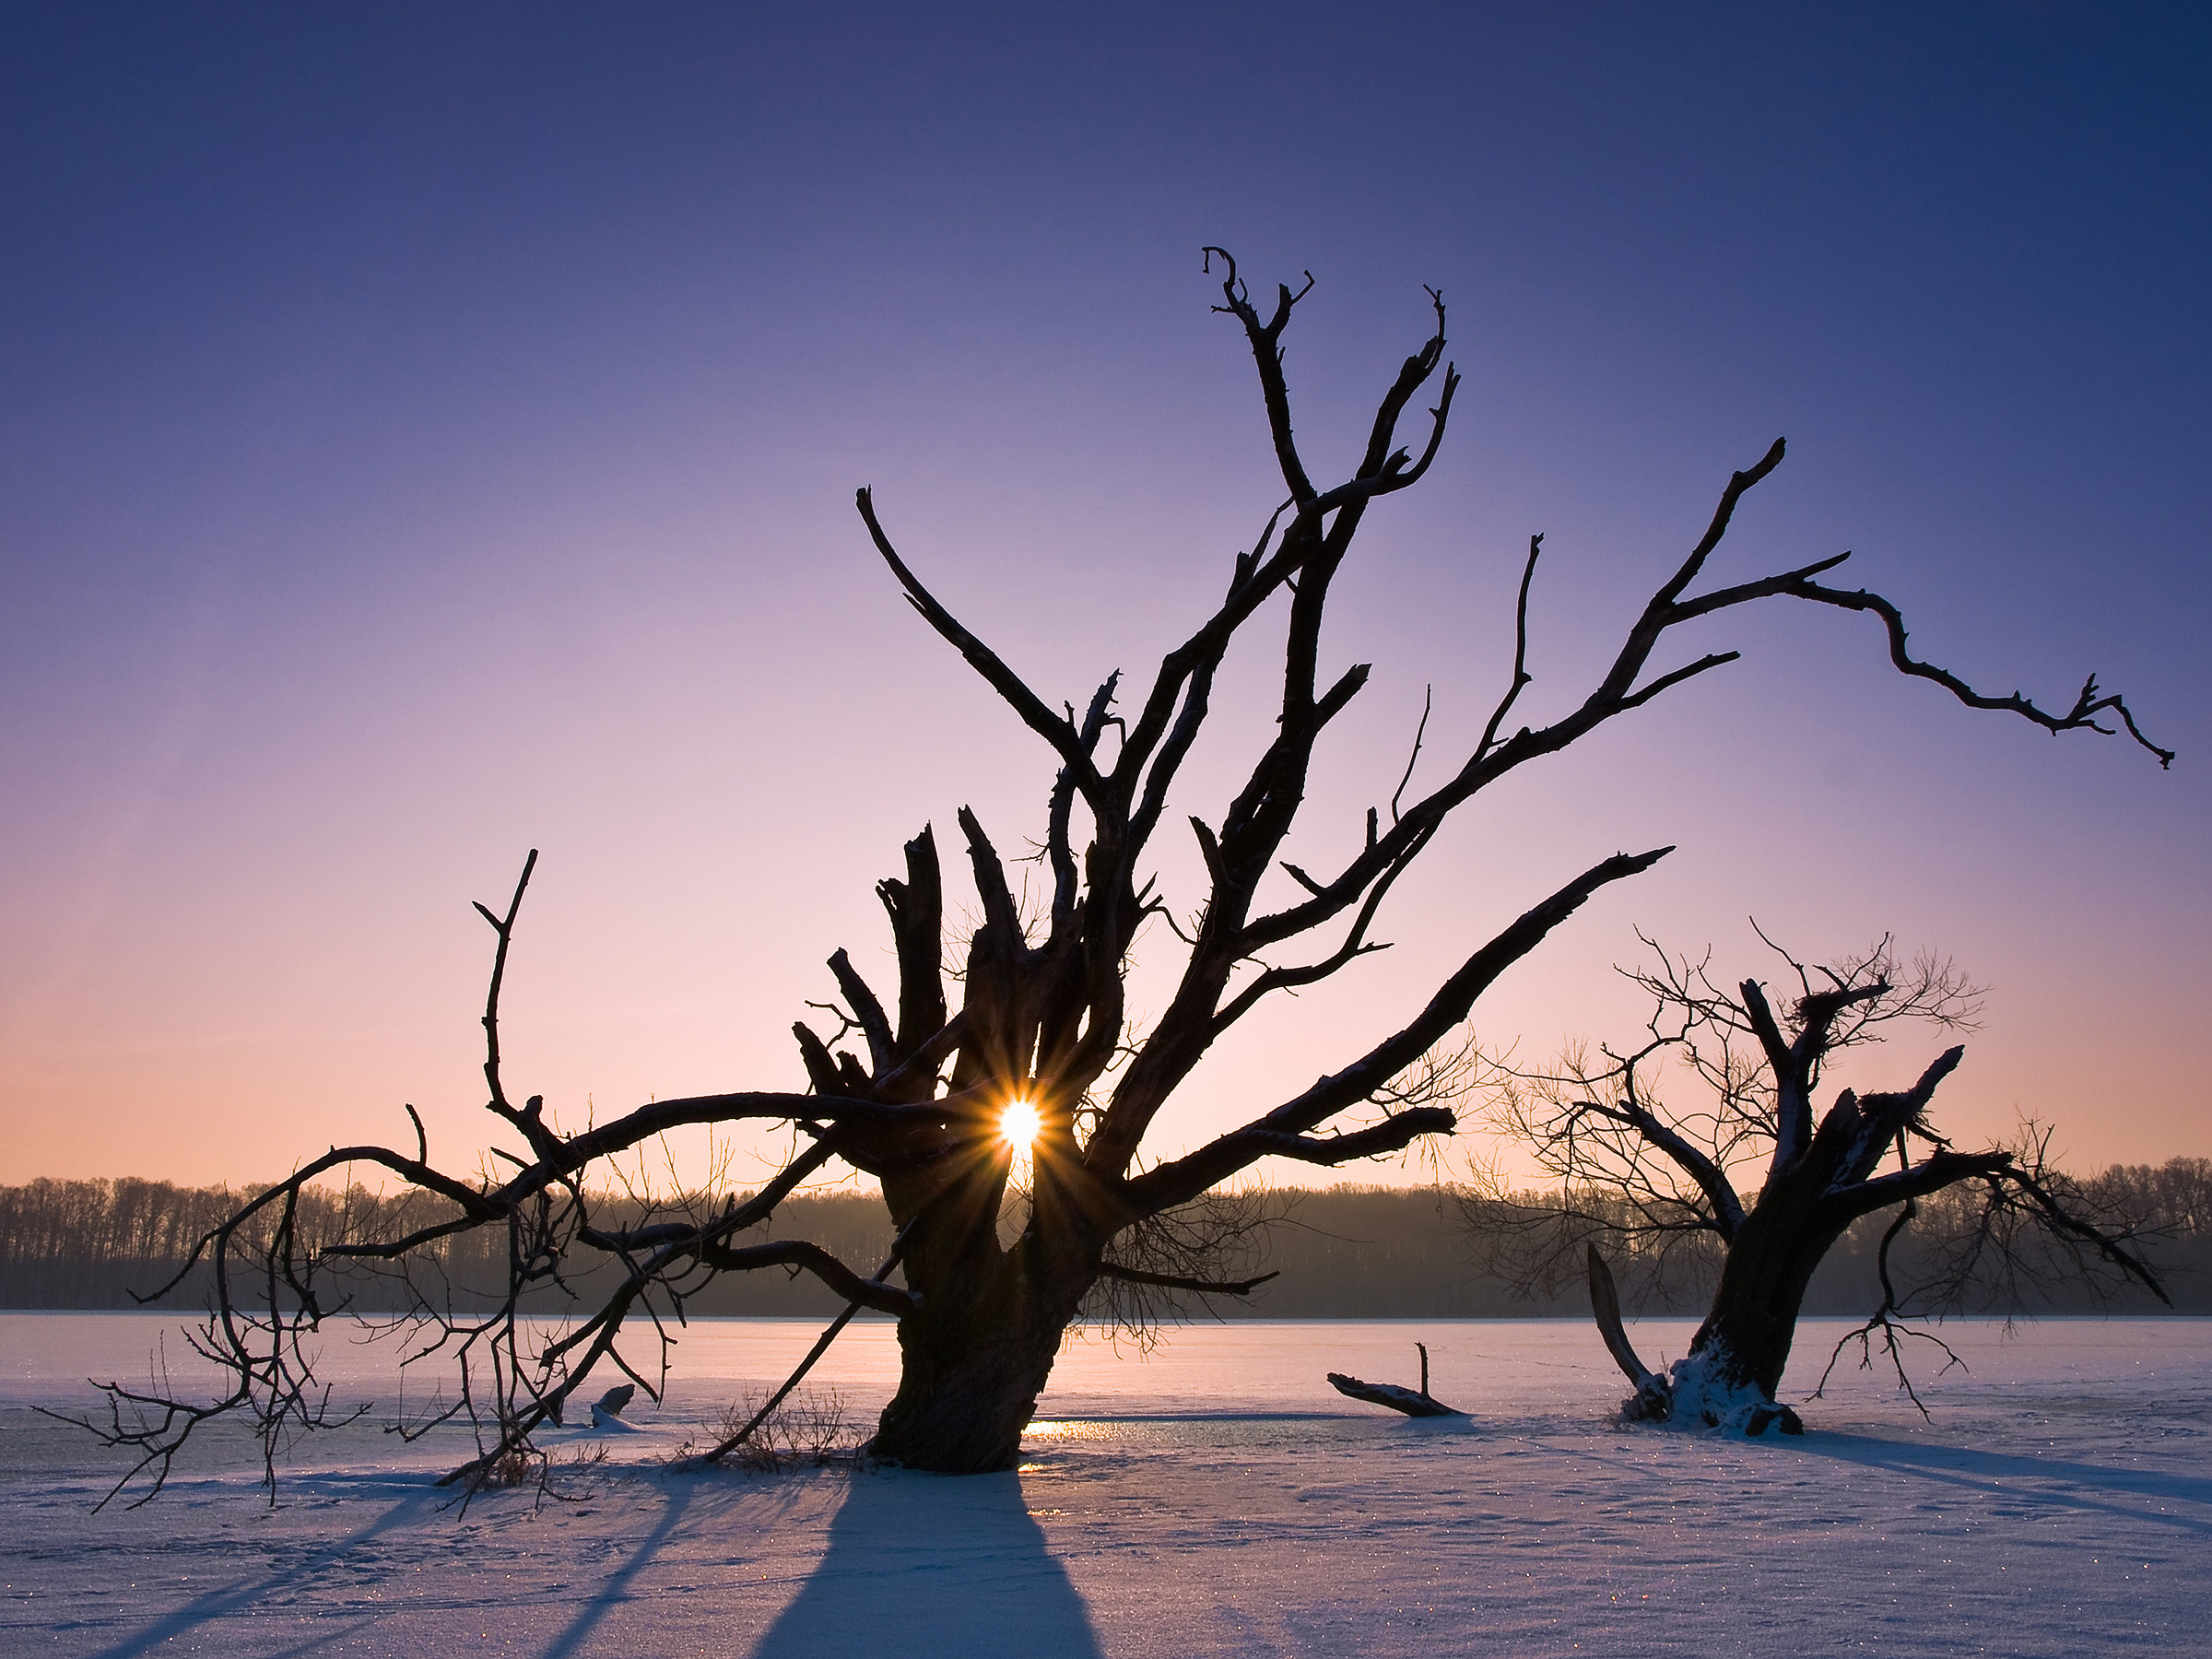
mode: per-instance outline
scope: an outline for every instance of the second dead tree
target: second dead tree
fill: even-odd
[[[1594,1314],[1609,1351],[1637,1390],[1622,1409],[1630,1418],[1687,1418],[1758,1434],[1772,1424],[1795,1432],[1797,1414],[1776,1399],[1806,1289],[1825,1256],[1855,1221],[1896,1209],[1877,1253],[1883,1304],[1849,1341],[1881,1339],[1902,1388],[1912,1393],[1901,1346],[1908,1337],[1938,1340],[1905,1323],[1888,1252],[1924,1197],[1962,1187],[1978,1196],[1968,1227],[1945,1245],[1934,1281],[1916,1288],[1922,1304],[1954,1306],[1978,1277],[2067,1274],[2110,1287],[2129,1282],[2169,1300],[2126,1217],[2112,1216],[2047,1161],[2048,1133],[2030,1126],[2018,1144],[1960,1150],[1931,1121],[1935,1093],[1965,1055],[1959,1044],[1944,1049],[1905,1089],[1862,1094],[1847,1088],[1817,1111],[1823,1067],[1840,1052],[1880,1040],[1902,1024],[1959,1029],[1971,1021],[1981,994],[1932,956],[1900,964],[1887,939],[1868,953],[1817,969],[1781,953],[1794,992],[1777,1008],[1756,978],[1723,990],[1698,962],[1656,948],[1658,966],[1630,975],[1655,1001],[1643,1041],[1627,1051],[1571,1052],[1548,1074],[1491,1069],[1492,1124],[1526,1147],[1558,1188],[1536,1201],[1497,1194],[1463,1200],[1463,1212],[1496,1270],[1524,1289],[1586,1270]],[[1646,1289],[1711,1275],[1712,1304],[1685,1357],[1663,1375],[1647,1367],[1626,1337],[1609,1255],[1624,1263]],[[1659,1077],[1670,1058],[1686,1073],[1690,1103],[1669,1103]],[[1759,1182],[1747,1197],[1736,1183],[1747,1173]]]

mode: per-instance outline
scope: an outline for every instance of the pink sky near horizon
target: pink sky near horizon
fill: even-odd
[[[2194,1054],[2212,976],[2206,786],[2203,226],[2174,216],[2204,174],[2201,30],[2079,39],[2065,22],[2010,22],[1996,52],[1971,30],[1804,25],[1747,44],[1717,24],[1583,42],[1566,26],[1466,25],[1414,70],[1326,20],[1332,73],[1283,48],[1258,79],[1309,112],[1288,135],[1228,40],[1188,21],[1172,64],[1133,26],[998,28],[983,12],[936,38],[887,13],[865,49],[804,23],[759,39],[703,19],[486,17],[439,33],[426,10],[388,28],[235,15],[223,41],[182,40],[158,20],[15,22],[15,218],[0,631],[0,1174],[252,1181],[357,1139],[406,1145],[413,1101],[444,1166],[472,1169],[485,1137],[477,1019],[492,939],[469,901],[499,905],[538,847],[504,1006],[510,1083],[572,1124],[658,1096],[801,1084],[789,1023],[833,992],[823,960],[841,946],[888,993],[888,936],[872,890],[914,830],[971,805],[1009,855],[1041,833],[1047,753],[905,606],[851,507],[864,483],[916,571],[1049,700],[1082,702],[1108,671],[1143,675],[1210,605],[1279,495],[1249,358],[1196,250],[1226,241],[1256,286],[1314,272],[1288,343],[1298,429],[1315,472],[1343,469],[1441,286],[1466,389],[1433,476],[1371,513],[1338,591],[1324,672],[1372,661],[1371,683],[1330,735],[1291,858],[1326,867],[1392,792],[1430,686],[1429,780],[1457,761],[1504,687],[1525,538],[1546,535],[1532,612],[1530,718],[1571,707],[1706,522],[1724,481],[1786,433],[1791,457],[1747,500],[1709,584],[1856,549],[1842,575],[1900,602],[1923,657],[2061,708],[2092,668],[2181,759],[2170,773],[2124,739],[2049,735],[1894,674],[1870,618],[1767,607],[1686,637],[1661,665],[1732,647],[1746,656],[1482,797],[1398,887],[1377,931],[1394,948],[1249,1021],[1211,1056],[1147,1148],[1169,1156],[1275,1105],[1398,1023],[1488,932],[1606,853],[1677,844],[1657,869],[1599,895],[1477,1006],[1477,1032],[1527,1057],[1636,1030],[1636,928],[1739,976],[1773,971],[1747,918],[1812,959],[1895,936],[1949,954],[1992,993],[1936,1122],[1969,1142],[2045,1119],[2077,1168],[2212,1153],[2212,1094]],[[1266,626],[1230,660],[1218,718],[1174,806],[1217,821],[1265,723]],[[1842,1081],[1897,1082],[1947,1040],[1926,1033],[1868,1053]],[[1144,942],[1132,1007],[1158,1009],[1171,936]],[[1195,903],[1195,853],[1161,832],[1162,890]],[[1923,97],[1970,62],[1985,79],[1947,112]],[[773,1147],[739,1140],[729,1177],[743,1185]],[[1345,1179],[1426,1179],[1398,1162],[1347,1167]],[[1496,1148],[1463,1135],[1446,1172]]]

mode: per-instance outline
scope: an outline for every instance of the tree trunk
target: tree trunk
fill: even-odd
[[[1809,1247],[1793,1241],[1764,1241],[1761,1247],[1746,1251],[1746,1240],[1731,1250],[1712,1308],[1692,1342],[1690,1355],[1714,1367],[1716,1375],[1731,1388],[1755,1388],[1765,1399],[1772,1400],[1785,1369],[1804,1294],[1826,1246]]]
[[[981,1281],[923,1289],[923,1307],[898,1322],[902,1365],[899,1390],[884,1411],[868,1451],[878,1460],[936,1474],[975,1474],[1015,1468],[1021,1439],[1052,1370],[1064,1333],[1080,1300],[1081,1291],[1040,1294],[1017,1255],[1008,1255]]]
[[[1792,1348],[1796,1321],[1811,1277],[1840,1231],[1830,1207],[1820,1206],[1820,1184],[1803,1176],[1770,1185],[1731,1241],[1712,1305],[1693,1340],[1688,1357],[1674,1368],[1674,1411],[1678,1415],[1696,1414],[1711,1425],[1729,1424],[1757,1434],[1774,1420],[1773,1404]],[[1794,1413],[1780,1413],[1785,1429],[1796,1427]]]
[[[959,1475],[1015,1468],[1022,1435],[1049,1378],[1062,1338],[1096,1277],[1104,1241],[1088,1230],[1077,1236],[1064,1226],[1041,1230],[1037,1214],[1009,1249],[999,1243],[998,1216],[1008,1167],[1006,1150],[995,1148],[942,1186],[895,1175],[885,1181],[885,1193],[907,1239],[900,1271],[921,1305],[898,1321],[902,1369],[898,1391],[884,1411],[867,1451],[878,1460],[928,1472]],[[1038,1193],[1056,1217],[1055,1194],[1047,1183]]]

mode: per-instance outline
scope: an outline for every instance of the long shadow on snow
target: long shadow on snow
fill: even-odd
[[[1819,1433],[1782,1443],[1793,1452],[1908,1475],[1984,1492],[1994,1487],[2007,1488],[2022,1498],[2147,1521],[2212,1536],[2212,1479],[2169,1470],[2133,1470],[2062,1459],[2036,1457],[1975,1448],[1900,1441],[1844,1433]],[[2198,1515],[2160,1512],[2113,1500],[2123,1497],[2175,1500],[2196,1507]]]
[[[141,1631],[100,1650],[96,1659],[134,1659],[208,1625],[253,1609],[275,1590],[289,1584],[313,1581],[381,1535],[414,1522],[450,1500],[445,1494],[427,1488],[404,1490],[385,1509],[346,1535],[294,1553],[280,1551],[280,1564],[258,1576],[206,1592],[182,1607],[159,1617]],[[350,1634],[372,1617],[365,1615],[347,1622],[343,1629],[313,1632],[297,1652],[306,1652],[331,1640]]]
[[[678,1532],[696,1494],[696,1488],[686,1485],[664,1491],[661,1516],[651,1531],[631,1547],[628,1559],[590,1594],[575,1618],[544,1649],[542,1659],[570,1659],[585,1652],[585,1645],[599,1623],[618,1606],[631,1598],[633,1583],[642,1569],[653,1562],[668,1541]]]
[[[888,1471],[857,1475],[830,1530],[828,1550],[799,1593],[762,1640],[752,1659],[818,1659],[825,1653],[944,1653],[968,1659],[1103,1659],[1086,1606],[1029,1513],[1018,1476],[1012,1474],[955,1477]]]

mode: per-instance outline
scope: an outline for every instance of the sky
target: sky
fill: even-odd
[[[1990,993],[1936,1121],[1964,1142],[2044,1120],[2077,1167],[2212,1153],[2212,1095],[2194,1042],[2212,985],[2207,823],[2207,100],[2212,19],[2190,6],[18,6],[0,17],[0,1177],[271,1178],[334,1143],[408,1139],[403,1101],[420,1109],[440,1162],[473,1169],[486,1138],[477,1019],[492,940],[469,901],[499,902],[538,848],[504,1004],[510,1084],[572,1124],[658,1096],[803,1085],[790,1032],[841,946],[888,992],[888,938],[872,890],[914,830],[972,804],[1003,849],[1041,835],[1049,756],[904,605],[852,510],[863,484],[923,579],[1050,699],[1080,701],[1113,668],[1141,672],[1206,612],[1280,494],[1249,357],[1199,250],[1228,246],[1258,289],[1314,276],[1286,345],[1299,432],[1316,473],[1343,472],[1440,288],[1465,388],[1432,475],[1371,513],[1337,592],[1324,671],[1372,661],[1371,683],[1326,743],[1291,857],[1326,866],[1392,791],[1430,687],[1430,779],[1477,735],[1511,667],[1512,591],[1530,534],[1546,535],[1531,622],[1532,716],[1570,709],[1705,524],[1725,478],[1786,434],[1790,458],[1740,511],[1716,582],[1853,549],[1845,575],[1904,606],[1916,650],[1994,690],[2064,706],[2093,670],[2180,759],[2170,772],[2123,739],[2049,735],[1893,674],[1869,618],[1769,607],[1711,625],[1678,647],[1745,656],[1480,799],[1395,890],[1378,956],[1225,1041],[1154,1134],[1166,1156],[1263,1112],[1391,1030],[1492,929],[1610,852],[1677,844],[1658,868],[1596,899],[1477,1006],[1480,1040],[1536,1063],[1571,1040],[1633,1038],[1638,929],[1735,977],[1775,971],[1748,919],[1811,960],[1894,936],[1951,956]],[[1175,804],[1216,821],[1265,724],[1266,647],[1230,659],[1218,725]],[[1872,1087],[1915,1076],[1944,1037],[1907,1033],[1852,1074]],[[1200,898],[1194,853],[1161,840],[1162,890],[1187,912]],[[1173,939],[1142,941],[1135,1006],[1161,1006]],[[758,1181],[774,1144],[725,1142],[726,1180]],[[1444,1153],[1446,1174],[1500,1154],[1472,1133]],[[1353,1167],[1355,1179],[1425,1179],[1419,1161]],[[686,1141],[665,1169],[696,1181],[711,1154]]]

